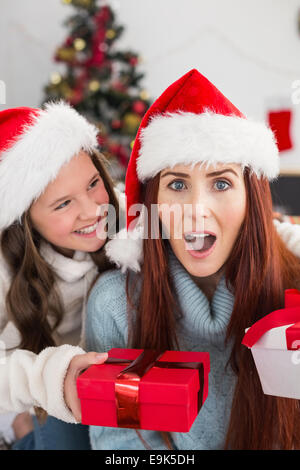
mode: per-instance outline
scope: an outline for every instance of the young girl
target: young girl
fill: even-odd
[[[279,167],[278,151],[271,131],[263,124],[247,120],[199,71],[193,70],[174,83],[162,94],[145,115],[138,133],[126,176],[127,214],[127,240],[120,236],[106,244],[106,252],[125,272],[109,271],[98,280],[89,297],[86,329],[87,345],[90,350],[108,351],[111,347],[128,347],[161,350],[174,349],[209,352],[211,364],[208,397],[189,432],[171,434],[91,426],[91,445],[96,449],[167,449],[285,449],[300,448],[300,414],[298,401],[264,395],[262,391],[251,353],[241,342],[246,329],[263,316],[284,305],[284,288],[300,288],[300,257],[300,240],[299,227],[273,221],[272,204],[268,180],[277,176]],[[142,214],[135,219],[135,210]],[[286,245],[276,231],[275,224]]]
[[[0,223],[1,236],[0,267],[0,413],[11,411],[18,413],[33,409],[43,409],[51,416],[47,421],[56,430],[51,433],[45,423],[42,429],[44,441],[50,437],[51,441],[34,443],[32,434],[25,442],[16,444],[16,448],[85,448],[89,446],[86,427],[64,424],[80,422],[80,407],[76,390],[76,378],[80,371],[92,363],[101,362],[106,359],[106,354],[85,353],[83,331],[86,298],[90,287],[99,273],[109,267],[103,248],[107,236],[103,214],[98,209],[111,202],[118,215],[118,201],[102,157],[97,150],[97,129],[67,104],[60,102],[46,105],[45,109],[17,108],[0,112],[0,198],[1,202]],[[16,416],[10,414],[17,437],[22,437],[21,425],[28,432],[31,420],[29,413]],[[39,429],[35,418],[36,437]]]

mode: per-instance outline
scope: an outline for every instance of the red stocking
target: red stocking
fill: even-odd
[[[290,135],[290,128],[292,113],[292,111],[287,109],[277,111],[269,111],[268,116],[269,125],[273,131],[275,135],[277,142],[278,148],[280,152],[282,151],[291,149],[293,146]]]

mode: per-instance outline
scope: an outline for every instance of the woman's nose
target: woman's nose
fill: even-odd
[[[205,190],[196,190],[192,195],[191,201],[192,211],[194,217],[209,217],[211,213],[211,201],[209,196],[206,192]]]

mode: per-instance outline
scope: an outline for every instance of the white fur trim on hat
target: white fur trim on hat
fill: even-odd
[[[168,113],[164,115],[154,116],[150,122],[141,132],[141,145],[137,162],[137,171],[138,177],[141,182],[153,177],[165,168],[172,167],[178,164],[189,164],[204,163],[208,164],[227,163],[234,163],[241,164],[242,168],[249,167],[259,177],[263,176],[272,181],[279,173],[279,155],[273,132],[264,123],[252,121],[248,119],[234,116],[227,116],[207,111],[201,114],[186,112]]]
[[[82,150],[89,152],[96,148],[98,144],[97,137],[98,129],[90,123],[67,104],[63,102],[46,104],[45,109],[40,111],[37,115],[32,114],[32,123],[24,128],[22,134],[12,146],[1,154],[0,171],[0,198],[1,202],[0,221],[0,229],[4,229],[21,217],[25,210],[29,208],[32,202],[40,196],[46,188],[48,184],[56,178],[61,167],[69,161]]]

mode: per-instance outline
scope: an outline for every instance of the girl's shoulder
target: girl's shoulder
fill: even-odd
[[[113,303],[118,302],[126,301],[126,274],[122,273],[120,269],[111,269],[101,274],[95,283],[90,292],[88,302],[88,311],[103,309],[105,307],[110,307]]]
[[[113,347],[122,347],[126,344],[127,326],[127,307],[126,284],[126,275],[122,273],[120,269],[113,269],[101,274],[92,289],[89,296],[87,306],[86,327],[85,325],[86,344],[89,350],[103,350],[107,351]]]
[[[107,271],[101,274],[100,275],[92,289],[92,294],[96,295],[102,292],[102,294],[105,287],[105,290],[113,291],[118,288],[122,288],[126,283],[126,274],[122,273],[120,269],[115,268]]]
[[[98,324],[100,320],[105,323],[112,320],[114,323],[125,326],[127,315],[127,273],[122,273],[120,269],[112,269],[100,275],[89,295],[87,307],[87,321],[92,325],[94,321]],[[140,290],[140,278],[135,276],[130,276],[129,290],[130,296],[134,290],[134,293],[133,303],[137,300]]]

